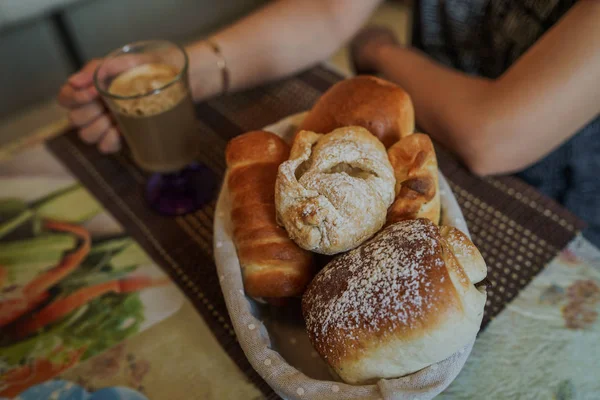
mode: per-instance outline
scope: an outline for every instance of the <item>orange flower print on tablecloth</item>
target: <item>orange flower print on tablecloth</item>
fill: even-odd
[[[583,329],[595,322],[597,318],[598,314],[594,309],[587,304],[583,303],[569,303],[562,309],[562,313],[567,328],[576,330],[579,329]]]
[[[571,302],[575,302],[577,303],[581,302],[588,303],[592,305],[600,302],[600,287],[594,281],[590,280],[577,280],[567,288],[567,296]]]
[[[595,322],[598,317],[598,313],[596,307],[600,300],[600,287],[593,280],[578,280],[571,284],[567,289],[567,297],[569,301],[567,305],[563,307],[562,314],[567,328],[576,330],[586,328]]]

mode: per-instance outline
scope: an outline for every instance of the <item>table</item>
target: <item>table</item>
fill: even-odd
[[[91,194],[86,202],[99,202],[93,217],[79,222],[93,235],[95,249],[109,238],[127,241],[127,247],[144,249],[135,271],[163,279],[167,273],[169,283],[133,294],[145,307],[138,328],[91,353],[73,351],[58,362],[50,356],[56,370],[42,380],[55,376],[65,381],[53,381],[37,388],[63,394],[83,387],[90,392],[121,385],[135,391],[135,398],[270,399],[277,397],[249,365],[237,343],[222,298],[212,259],[212,221],[215,202],[193,214],[173,219],[155,216],[145,205],[140,194],[145,175],[123,154],[111,157],[101,156],[95,149],[80,142],[72,132],[48,141],[47,147],[35,145],[0,164],[0,198],[20,196],[31,202],[64,187],[86,188]],[[460,204],[472,234],[489,266],[490,288],[483,329],[463,372],[441,397],[448,399],[495,398],[599,398],[600,323],[597,318],[600,307],[600,252],[578,234],[583,223],[524,183],[509,177],[479,179],[470,175],[446,150],[437,147],[439,164]],[[247,130],[260,128],[288,115],[309,108],[322,92],[341,77],[327,68],[317,67],[294,78],[247,92],[221,97],[197,106],[200,130],[206,143],[201,159],[221,178],[224,171],[224,148],[227,140]],[[26,367],[40,360],[28,356]],[[0,346],[0,360],[9,350]]]

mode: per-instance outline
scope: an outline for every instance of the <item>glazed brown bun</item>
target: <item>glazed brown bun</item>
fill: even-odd
[[[299,131],[304,130],[320,133],[328,133],[337,128],[348,126],[360,126],[365,128],[377,137],[387,148],[403,137],[413,133],[415,121],[413,105],[410,97],[402,88],[388,81],[372,76],[359,76],[338,82],[322,95],[301,124]]]
[[[226,161],[228,169],[227,183],[231,199],[231,218],[234,240],[241,266],[246,294],[253,297],[268,298],[276,298],[301,296],[314,274],[314,266],[312,254],[298,247],[289,237],[286,231],[277,224],[274,198],[275,182],[279,165],[289,157],[289,146],[275,134],[262,131],[255,131],[238,136],[229,142],[226,151]]]
[[[434,147],[430,138],[424,134],[416,133],[403,138],[387,150],[388,157],[393,168],[396,181],[395,192],[395,199],[387,214],[386,226],[399,221],[408,219],[427,218],[435,224],[439,223],[441,206],[438,179],[438,166]]]
[[[314,278],[303,297],[302,308],[309,337],[314,347],[341,379],[352,384],[370,383],[382,378],[394,378],[409,374],[447,358],[471,342],[479,330],[486,299],[486,294],[473,285],[487,275],[485,263],[477,249],[464,234],[454,228],[446,227],[440,229],[427,219],[401,221],[388,227],[367,243],[334,259]]]

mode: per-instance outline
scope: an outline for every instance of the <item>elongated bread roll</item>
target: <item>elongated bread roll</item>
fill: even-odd
[[[388,157],[393,168],[396,181],[395,192],[396,196],[394,202],[388,211],[386,223],[388,225],[405,219],[427,218],[435,224],[439,224],[440,214],[440,204],[437,161],[434,148],[430,138],[424,134],[417,133],[405,137],[388,149]]]
[[[234,138],[229,143],[226,150],[226,159],[228,170],[227,182],[232,202],[231,212],[234,240],[242,269],[246,294],[253,297],[272,298],[288,297],[301,295],[314,274],[313,257],[309,252],[298,247],[288,236],[287,232],[277,224],[274,197],[275,182],[279,165],[289,157],[289,147],[279,136],[263,131],[254,131]]]

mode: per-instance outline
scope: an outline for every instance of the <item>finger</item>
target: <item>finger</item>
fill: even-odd
[[[72,126],[76,126],[79,127],[87,125],[93,121],[105,112],[104,105],[99,101],[94,101],[90,103],[74,109],[70,111],[68,116]]]
[[[64,107],[73,107],[73,96],[74,90],[72,86],[68,83],[65,83],[61,88],[57,97],[57,100],[60,105]]]
[[[108,129],[112,127],[112,123],[109,117],[103,114],[87,126],[83,128],[79,131],[79,135],[81,139],[85,142],[90,144],[98,142],[102,137]]]
[[[89,103],[94,100],[98,97],[98,92],[94,87],[90,87],[86,89],[77,90],[72,86],[68,83],[61,88],[58,97],[58,101],[60,105],[67,108],[71,108],[80,106]]]
[[[109,128],[100,141],[98,148],[102,153],[107,154],[114,153],[120,150],[121,144],[120,136],[117,130],[113,127]]]
[[[96,69],[100,64],[100,60],[94,59],[86,64],[80,71],[74,74],[68,79],[68,83],[77,89],[82,89],[93,85],[93,76]]]

